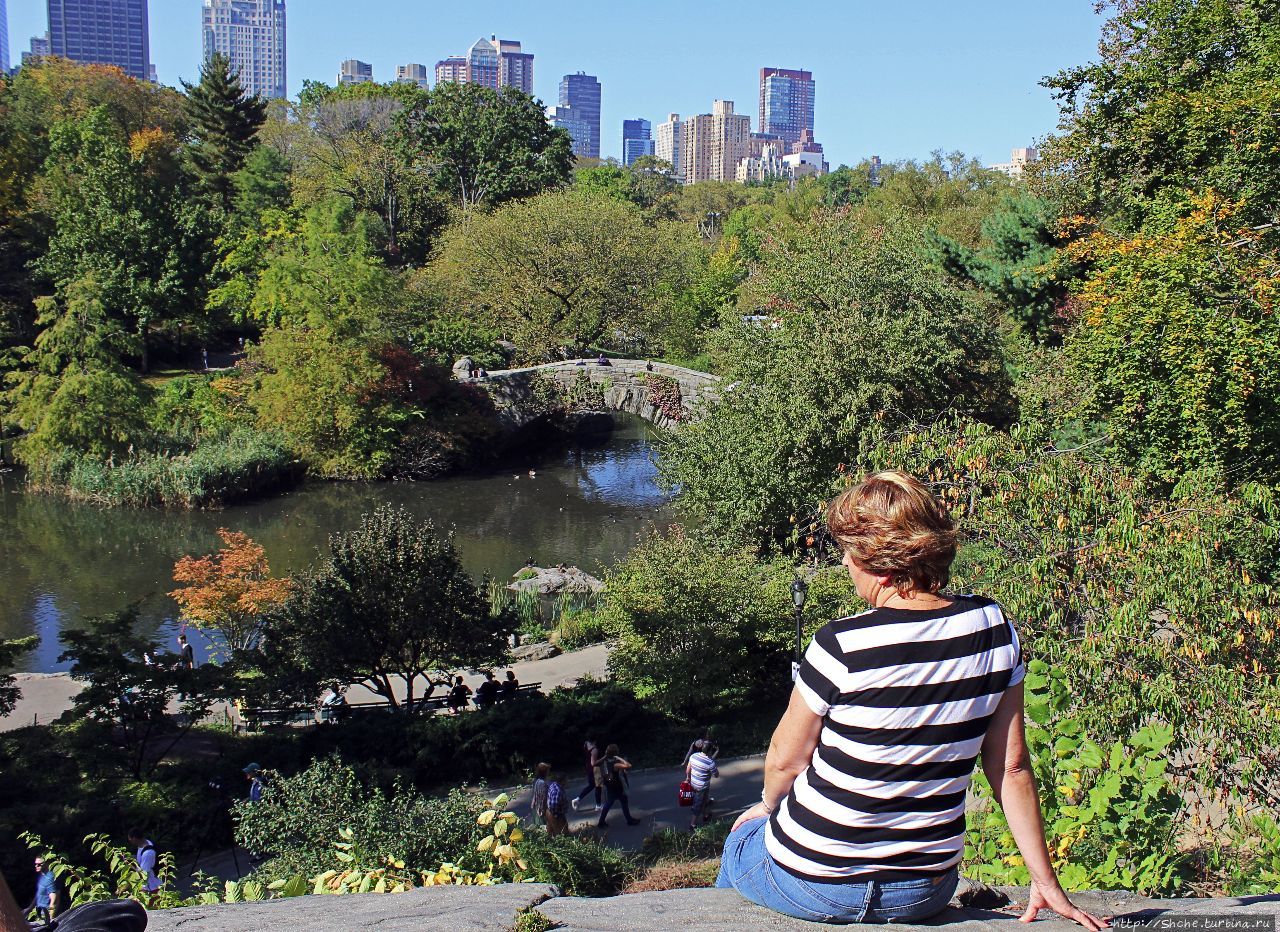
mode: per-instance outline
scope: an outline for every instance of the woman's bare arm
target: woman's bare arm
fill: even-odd
[[[1047,907],[1091,930],[1099,930],[1109,925],[1109,920],[1100,919],[1075,907],[1062,889],[1052,865],[1047,845],[1037,789],[1025,736],[1023,684],[1019,684],[1006,691],[995,712],[982,745],[982,766],[997,801],[1003,808],[1016,843],[1032,879],[1028,908],[1021,921],[1034,921],[1039,909]]]
[[[734,831],[744,822],[765,816],[776,808],[789,792],[796,778],[809,766],[821,732],[824,719],[811,710],[797,690],[793,689],[789,704],[772,737],[765,763],[765,782],[763,800],[743,813],[733,826]]]

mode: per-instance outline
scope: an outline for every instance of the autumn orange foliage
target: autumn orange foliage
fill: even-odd
[[[216,553],[200,557],[185,556],[174,565],[174,581],[185,585],[169,593],[181,607],[183,617],[198,628],[214,630],[222,634],[229,647],[250,648],[255,643],[262,615],[285,601],[293,585],[288,578],[272,578],[263,548],[244,533],[220,529],[216,532],[224,544]]]

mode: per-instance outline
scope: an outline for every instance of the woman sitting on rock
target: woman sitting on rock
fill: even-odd
[[[918,922],[943,911],[955,891],[964,846],[966,793],[978,754],[1033,880],[1025,922],[1047,907],[1093,931],[1108,924],[1072,905],[1051,867],[1023,726],[1023,667],[1017,635],[996,602],[979,596],[943,594],[958,542],[951,516],[919,481],[900,472],[882,472],[840,495],[829,505],[828,524],[859,594],[872,607],[860,614],[826,623],[808,646],[788,707],[773,735],[766,762],[762,801],[741,815],[726,843],[717,887],[733,887],[751,901],[792,917],[821,922]]]

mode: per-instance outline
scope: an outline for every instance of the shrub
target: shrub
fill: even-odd
[[[352,833],[351,842],[363,851],[403,861],[407,870],[435,870],[443,863],[454,863],[466,870],[479,869],[484,859],[474,850],[481,833],[475,821],[484,809],[483,801],[456,788],[443,798],[427,798],[417,791],[397,784],[390,793],[368,787],[353,768],[336,756],[315,761],[310,767],[293,777],[279,777],[268,782],[260,803],[235,803],[236,841],[251,852],[274,855],[262,873],[273,880],[300,874],[308,876],[343,866],[335,854],[334,842],[345,829]]]
[[[32,464],[28,473],[28,483],[35,491],[60,493],[70,498],[100,505],[186,509],[215,508],[268,493],[295,482],[302,473],[299,465],[275,434],[238,431],[226,437],[202,442],[186,452],[175,454],[143,453],[123,460],[106,460],[65,450]]]
[[[618,893],[637,871],[637,862],[633,856],[585,834],[551,836],[540,829],[525,834],[521,851],[529,869],[529,879],[556,884],[565,894],[573,896],[606,896]]]
[[[1088,737],[1079,721],[1066,713],[1071,700],[1064,671],[1033,660],[1027,673],[1027,741],[1034,754],[1034,771],[1039,785],[1046,837],[1058,876],[1066,890],[1131,890],[1146,895],[1171,895],[1183,885],[1188,857],[1177,852],[1179,820],[1185,805],[1170,776],[1166,752],[1173,739],[1172,728],[1150,725],[1106,749]],[[1013,837],[1003,810],[994,805],[990,787],[980,772],[973,787],[980,804],[971,814],[966,840],[966,876],[991,884],[1025,885],[1031,881],[1021,856],[1013,853]]]
[[[559,622],[548,639],[563,650],[575,650],[605,641],[610,637],[610,631],[607,624],[598,612],[587,610],[570,610],[561,614]]]
[[[693,831],[683,831],[675,829],[664,829],[646,838],[642,848],[642,855],[648,862],[714,860],[720,857],[731,828],[731,823],[722,819],[700,826]]]

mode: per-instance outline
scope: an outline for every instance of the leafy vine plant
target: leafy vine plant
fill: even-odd
[[[145,879],[129,850],[111,845],[108,835],[89,835],[84,840],[90,851],[104,862],[104,868],[96,870],[77,866],[52,850],[34,833],[21,833],[20,838],[32,850],[39,851],[51,870],[62,880],[73,905],[116,898],[136,899],[151,910],[311,895],[364,893],[401,893],[418,887],[452,885],[489,885],[524,881],[529,868],[516,846],[525,838],[516,813],[506,809],[511,799],[504,793],[489,802],[476,823],[487,830],[476,845],[476,852],[488,855],[481,870],[469,870],[449,861],[430,871],[409,870],[402,858],[362,851],[351,828],[340,829],[333,853],[343,868],[331,869],[310,878],[299,875],[265,884],[257,880],[228,881],[219,889],[216,879],[199,874],[194,895],[184,896],[177,890],[174,854],[160,853],[156,869],[161,888],[150,893],[145,890]]]
[[[682,396],[679,382],[675,379],[664,375],[646,374],[644,378],[644,384],[648,392],[649,402],[662,414],[672,422],[679,422],[685,419],[685,413],[682,402]]]

